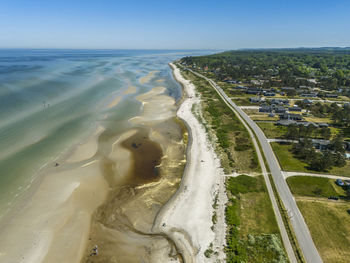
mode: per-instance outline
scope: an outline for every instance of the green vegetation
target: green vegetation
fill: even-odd
[[[349,262],[350,253],[349,249],[350,245],[350,216],[347,211],[350,209],[350,203],[340,202],[341,201],[334,202],[326,200],[324,201],[318,201],[302,200],[296,202],[308,226],[316,246],[322,258],[325,263],[344,263]]]
[[[271,173],[268,175],[271,183],[274,194],[276,198],[277,204],[279,208],[283,222],[285,226],[287,233],[293,249],[295,255],[298,263],[304,263],[305,261],[298,242],[295,235],[294,231],[289,218],[288,212],[285,208],[283,203],[278,193],[274,182]]]
[[[293,157],[293,155],[291,151],[292,147],[292,144],[286,143],[278,143],[272,142],[271,145],[273,149],[275,154],[278,159],[281,166],[282,170],[289,171],[293,171],[310,172],[310,171],[306,169],[307,165],[308,164],[304,162]]]
[[[273,123],[267,123],[257,122],[257,124],[264,133],[267,138],[284,138],[287,128],[283,126],[277,126]]]
[[[287,178],[287,182],[291,190],[294,195],[304,196],[317,197],[323,197],[327,198],[331,196],[338,197],[345,196],[345,191],[340,187],[336,185],[333,179],[323,178],[319,177],[299,176],[295,176]]]
[[[350,48],[340,49],[320,49],[292,49],[258,50],[230,51],[207,56],[183,58],[181,62],[194,68],[209,72],[218,80],[234,79],[238,81],[265,80],[262,87],[277,87],[307,85],[322,87],[329,90],[334,90],[340,87],[350,87]],[[343,95],[349,95],[349,89],[343,89]],[[318,82],[309,82],[308,78],[316,78]]]
[[[231,173],[234,171],[251,173],[249,172],[260,172],[260,168],[252,142],[248,132],[244,126],[227,105],[222,100],[213,88],[203,79],[194,75],[188,71],[182,71],[183,76],[192,81],[201,97],[201,108],[193,108],[192,110],[199,120],[204,126],[209,137],[217,145],[216,149],[220,156],[221,163],[226,173]]]
[[[271,145],[275,153],[276,157],[277,157],[282,168],[282,170],[287,171],[306,172],[311,173],[309,172],[319,173],[319,171],[311,170],[311,167],[305,162],[295,157],[292,151],[293,144],[283,143],[278,143],[272,142]],[[341,167],[334,167],[327,172],[331,174],[339,175],[344,176],[350,176],[350,162],[347,160],[345,166]]]
[[[213,248],[213,244],[211,243],[210,243],[209,248],[207,250],[206,249],[204,253],[205,257],[210,258],[211,256],[214,252]]]
[[[310,139],[305,139],[301,140],[297,143],[293,143],[292,149],[292,153],[293,153],[295,157],[307,163],[310,170],[319,171],[326,171],[330,170],[333,166],[340,167],[344,167],[346,164],[346,160],[344,154],[345,151],[343,145],[343,141],[341,136],[336,136],[330,143],[325,150],[320,152],[315,150],[314,145]]]
[[[251,105],[255,106],[254,105],[256,106],[256,104],[250,102],[249,98],[234,98],[233,100],[236,105],[241,106],[253,106]]]
[[[280,237],[278,228],[272,207],[262,176],[256,177],[251,177],[243,175],[233,178],[227,179],[227,189],[229,193],[229,203],[226,209],[226,218],[229,229],[227,237],[227,249],[226,247],[227,262],[288,262]]]

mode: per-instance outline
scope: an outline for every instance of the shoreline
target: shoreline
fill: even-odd
[[[217,259],[224,260],[223,246],[225,245],[226,223],[221,221],[224,220],[224,215],[220,215],[220,219],[214,227],[214,232],[211,228],[213,224],[212,220],[212,216],[214,212],[212,205],[216,196],[219,195],[219,202],[222,207],[226,203],[225,199],[226,195],[222,193],[224,190],[224,180],[223,171],[212,145],[208,142],[206,134],[203,128],[191,111],[193,105],[200,102],[200,98],[196,97],[194,85],[187,80],[183,78],[178,68],[172,63],[170,63],[175,80],[181,84],[186,95],[177,112],[177,116],[182,120],[188,129],[189,141],[187,149],[187,161],[180,186],[177,191],[167,203],[162,208],[158,215],[153,227],[166,234],[175,242],[179,250],[181,251],[186,262],[214,262],[214,257],[208,258],[204,256],[205,250],[209,248],[211,243],[218,252]]]
[[[29,263],[44,262],[81,262],[90,246],[91,228],[96,210],[105,203],[111,190],[100,167],[102,163],[97,154],[99,137],[106,129],[98,122],[91,124],[91,130],[81,139],[63,151],[61,155],[51,162],[39,172],[28,192],[24,193],[20,203],[11,214],[11,219],[2,226],[2,232],[3,238],[0,242],[0,261]],[[187,262],[214,262],[204,257],[204,251],[208,248],[210,243],[217,244],[217,226],[211,231],[213,208],[213,201],[224,178],[221,174],[220,164],[212,148],[206,140],[206,133],[192,114],[190,109],[183,110],[185,106],[190,107],[196,98],[188,102],[188,92],[195,92],[188,89],[188,83],[183,84],[173,70],[173,76],[183,87],[183,97],[177,102],[172,98],[163,94],[165,88],[159,87],[138,95],[138,99],[143,103],[141,114],[127,121],[144,126],[151,131],[150,136],[151,140],[159,143],[164,150],[177,145],[182,142],[177,139],[168,141],[168,128],[163,128],[173,122],[175,113],[187,129],[189,136],[189,145],[186,151],[187,158],[179,159],[176,164],[172,163],[175,148],[166,154],[167,164],[174,168],[187,162],[182,177],[173,177],[165,180],[172,180],[171,187],[179,185],[159,209],[151,222],[149,235],[169,237],[183,255]],[[140,242],[160,242],[164,248],[160,251],[156,250],[152,258],[158,262],[164,262],[169,259],[166,242],[145,236]],[[168,183],[162,180],[153,184],[147,184],[141,187],[136,187],[135,191],[144,191],[152,186],[164,190]],[[109,155],[111,159],[121,159],[115,153],[115,146],[121,142],[119,135],[110,150]],[[194,174],[192,170],[197,165],[205,165],[199,171],[204,170],[204,174]],[[124,167],[120,165],[118,173],[123,174],[129,170],[129,164],[125,163]],[[135,221],[136,225],[147,232],[147,226],[141,222]],[[193,206],[189,205],[186,198],[194,199]],[[155,107],[149,108],[152,101],[156,103]],[[202,143],[196,144],[198,135]],[[163,219],[168,227],[162,227]],[[54,167],[55,162],[59,163],[59,167]],[[172,261],[180,261],[171,256]],[[112,102],[119,101],[117,96]],[[187,218],[181,216],[187,213]],[[195,190],[198,185],[202,186]],[[163,111],[164,106],[167,110]],[[111,247],[110,252],[114,251]]]

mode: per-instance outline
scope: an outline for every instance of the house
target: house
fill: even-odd
[[[344,182],[340,179],[337,179],[336,182],[337,185],[340,186],[344,186]]]
[[[249,87],[248,89],[247,87],[246,94],[252,94],[256,95],[260,94],[261,90],[260,88],[253,87]]]
[[[276,95],[276,93],[274,92],[269,91],[271,92],[265,92],[264,95],[267,96],[272,97]]]
[[[327,98],[338,98],[338,95],[333,93],[326,93],[325,96]]]
[[[329,149],[329,147],[330,141],[328,140],[316,139],[312,139],[313,147],[314,145],[315,149],[317,149],[321,151],[325,151],[325,150]]]
[[[275,113],[272,113],[272,112],[267,116],[270,117],[275,117]]]
[[[282,106],[275,106],[274,109],[275,113],[280,114],[287,112],[286,111],[286,109]]]
[[[345,153],[345,158],[349,160],[350,160],[350,153]]]
[[[289,100],[287,99],[274,99],[270,100],[271,105],[272,104],[281,105],[287,105],[289,104]]]
[[[293,91],[296,89],[293,87],[282,87],[281,90],[285,92],[289,91]]]
[[[301,96],[299,97],[317,97],[318,94],[316,93],[304,93],[299,95]]]
[[[257,103],[261,102],[261,98],[259,97],[251,97],[250,100],[251,103]]]
[[[309,105],[313,103],[311,100],[307,99],[303,99],[302,102],[308,105]]]
[[[233,79],[229,80],[225,80],[224,82],[231,84],[237,84],[237,80],[231,80]]]
[[[273,109],[273,107],[268,105],[263,105],[259,108],[259,112],[271,113]]]
[[[318,123],[318,127],[321,128],[326,128],[330,126],[326,123]]]
[[[283,120],[283,119],[286,120],[286,119],[289,120],[302,121],[303,119],[302,115],[299,114],[285,113],[280,115],[280,119]]]
[[[310,88],[306,86],[299,86],[299,89],[297,89],[297,93],[299,94],[308,93],[310,92]]]
[[[287,126],[297,124],[297,122],[293,120],[287,119],[282,119],[284,120],[280,120],[276,122],[276,125],[281,126]]]
[[[291,111],[300,112],[303,110],[301,108],[297,106],[292,106],[294,107],[289,107],[288,110]]]

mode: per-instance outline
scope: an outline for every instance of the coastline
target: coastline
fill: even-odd
[[[183,90],[187,95],[180,106],[177,112],[177,116],[184,122],[188,130],[189,138],[189,142],[187,150],[187,161],[179,189],[166,204],[162,208],[157,217],[153,229],[157,229],[170,237],[176,244],[186,262],[214,262],[216,259],[225,260],[225,255],[222,248],[225,244],[226,228],[225,220],[222,209],[226,202],[226,198],[224,183],[224,175],[220,163],[212,146],[207,139],[206,132],[191,111],[192,105],[200,103],[200,98],[196,97],[194,85],[187,80],[183,78],[178,68],[172,63],[170,63],[173,73],[174,78],[183,86]],[[214,212],[213,203],[217,195],[219,202],[219,208],[218,221],[212,230],[213,223],[212,218]],[[219,254],[210,258],[205,257],[204,253],[211,245]]]
[[[220,165],[213,155],[198,155],[195,161],[192,157],[194,148],[206,152],[206,148],[211,146],[204,143],[202,148],[192,145],[187,150],[188,165],[183,173],[186,161],[183,133],[186,125],[189,133],[194,131],[191,120],[186,120],[186,114],[192,115],[190,109],[184,111],[184,117],[179,112],[186,105],[185,92],[183,98],[177,102],[171,97],[164,94],[165,88],[156,87],[135,97],[142,103],[141,114],[127,120],[132,126],[137,128],[115,134],[103,143],[103,148],[99,145],[101,137],[106,139],[106,127],[99,121],[94,123],[90,133],[70,147],[44,169],[33,183],[23,202],[3,227],[0,254],[0,261],[29,263],[46,262],[83,262],[95,244],[99,244],[95,240],[102,240],[101,251],[111,259],[120,254],[115,250],[115,244],[125,247],[128,241],[133,247],[129,247],[124,256],[133,255],[136,261],[137,255],[143,255],[152,262],[182,262],[177,251],[182,251],[188,262],[212,262],[203,255],[210,243],[216,244],[216,228],[211,232],[213,210],[212,205],[220,183],[210,177],[208,183],[203,176],[201,191],[193,191],[200,177],[190,178],[192,163],[203,164],[200,158],[209,162],[205,166],[215,167],[220,170]],[[128,192],[120,192],[126,199],[116,202],[120,196],[108,203],[108,199],[113,192],[124,189],[135,178],[130,178],[130,170],[135,163],[132,159],[132,150],[125,148],[124,142],[135,135],[137,131],[147,131],[136,136],[143,140],[148,133],[149,139],[141,142],[159,145],[163,153],[160,165],[155,166],[163,175],[155,181],[134,181]],[[116,229],[107,224],[93,225],[98,209],[108,206],[109,217],[105,217],[106,222],[113,218],[128,220],[129,229],[125,231],[124,226]],[[195,201],[194,206],[199,205],[198,214],[191,222],[199,227],[194,229],[188,216],[177,224],[173,224],[173,214],[175,220],[185,211],[192,210],[191,206],[183,206],[184,192],[189,194]],[[174,226],[168,234],[158,223],[161,215],[166,215],[167,224]],[[119,103],[120,98],[116,97],[107,104],[107,109]],[[110,165],[112,176],[105,171],[106,161]],[[92,259],[103,263],[105,258],[101,257]],[[196,135],[191,135],[190,140],[197,143]],[[201,138],[206,141],[205,131],[201,131]],[[135,89],[131,88],[126,94],[133,93]],[[110,238],[114,239],[114,243],[110,243]],[[125,194],[130,194],[130,201]],[[124,262],[135,262],[129,259]],[[112,163],[118,163],[115,168]],[[91,232],[92,228],[98,232]]]

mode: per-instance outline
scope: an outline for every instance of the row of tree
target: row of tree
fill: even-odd
[[[331,132],[330,128],[326,127],[318,128],[312,125],[305,126],[303,125],[292,124],[287,127],[287,130],[284,136],[286,139],[291,140],[299,140],[302,138],[317,138],[319,137],[325,140],[329,140],[331,137]]]

